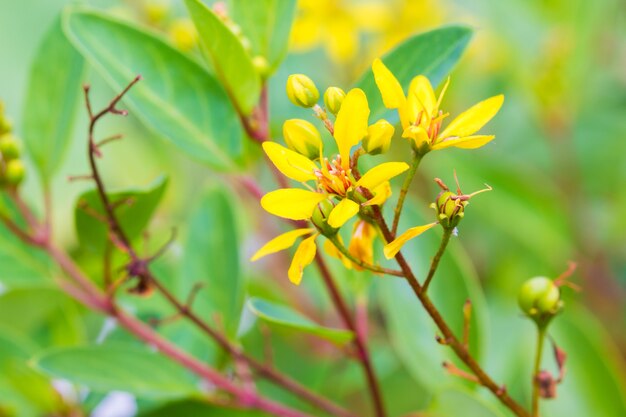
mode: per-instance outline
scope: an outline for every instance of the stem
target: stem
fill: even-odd
[[[357,355],[361,363],[364,370],[375,410],[376,416],[381,417],[386,416],[382,395],[371,361],[369,353],[363,335],[359,331],[339,290],[326,263],[320,254],[316,252],[316,263],[333,302],[348,329],[352,331],[355,335],[354,343],[357,350]]]
[[[486,373],[472,356],[466,346],[456,337],[447,323],[443,318],[438,310],[424,291],[418,281],[403,255],[401,251],[396,254],[395,259],[403,272],[407,281],[422,305],[443,335],[443,339],[446,344],[450,346],[457,356],[472,372],[477,378],[480,384],[488,389],[508,408],[519,417],[531,417],[529,413],[507,393],[503,386],[496,384],[490,376]],[[393,236],[386,223],[378,206],[373,206],[375,218],[386,240],[391,241]]]
[[[538,327],[536,350],[535,360],[532,379],[532,384],[533,388],[532,393],[532,417],[539,417],[539,401],[540,397],[538,376],[540,371],[541,361],[542,357],[546,331],[544,326]]]
[[[426,293],[427,290],[433,278],[438,267],[440,261],[446,249],[452,234],[453,229],[448,228],[444,228],[444,232],[442,238],[441,243],[438,250],[436,254],[432,260],[428,274],[425,281],[423,285],[422,292]]]
[[[391,241],[396,237],[397,231],[398,226],[404,203],[410,186],[416,173],[422,158],[421,154],[414,153],[414,157],[410,168],[405,177],[396,206],[394,210],[394,215],[391,232]]]
[[[370,264],[354,257],[348,250],[336,237],[329,239],[337,249],[348,259],[353,263],[361,267],[361,268],[369,270],[376,273],[385,274],[400,277],[404,277],[404,274],[400,271],[390,269]]]

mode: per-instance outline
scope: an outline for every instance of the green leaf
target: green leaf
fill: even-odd
[[[231,95],[236,104],[243,114],[249,114],[259,101],[261,89],[261,80],[249,56],[240,40],[211,9],[199,0],[185,0],[186,7],[199,33],[203,48],[204,55],[213,66],[217,76]]]
[[[353,333],[347,330],[333,329],[322,326],[314,322],[300,313],[285,305],[282,305],[258,298],[252,298],[248,301],[248,305],[251,311],[260,318],[272,324],[305,332],[339,344],[344,344],[353,339]]]
[[[253,1],[241,0],[229,0],[229,11],[232,15],[234,21],[240,25],[244,34],[251,43],[254,54],[266,57],[271,70],[275,70],[286,56],[290,32],[296,10],[296,0],[257,0]]]
[[[202,316],[210,320],[217,319],[216,325],[224,329],[230,337],[235,337],[243,308],[244,284],[240,268],[238,231],[237,226],[237,209],[230,194],[224,187],[216,187],[209,190],[203,195],[199,204],[191,216],[188,224],[189,230],[186,242],[181,274],[181,295],[186,297],[199,282],[204,286],[192,307]]]
[[[64,17],[64,30],[72,43],[116,91],[120,91],[139,74],[144,79],[134,87],[124,99],[137,117],[157,134],[168,140],[192,157],[218,170],[234,170],[244,151],[243,134],[238,115],[223,88],[204,68],[172,47],[157,36],[101,13],[76,9],[71,9]]]
[[[33,251],[31,247],[21,241],[0,225],[0,284],[10,288],[23,287],[33,285],[37,285],[46,282],[51,282],[52,269],[50,260],[43,252],[37,251]]]
[[[445,76],[449,73],[461,56],[467,45],[472,35],[472,29],[462,26],[448,26],[413,36],[382,57],[382,61],[396,77],[406,92],[412,79],[419,74],[426,75],[434,86],[438,85]],[[370,120],[376,120],[384,116],[388,110],[384,105],[379,91],[376,85],[372,71],[369,68],[355,85],[364,90],[368,98],[371,112]]]
[[[168,398],[179,397],[198,393],[198,389],[194,380],[183,368],[157,353],[142,348],[120,345],[92,345],[88,346],[54,349],[50,350],[36,357],[32,361],[34,366],[53,377],[67,379],[72,382],[86,386],[94,391],[105,392],[119,390],[128,392],[139,397],[156,398]]]
[[[232,409],[224,407],[219,407],[200,400],[190,400],[189,399],[169,403],[157,408],[140,414],[139,417],[161,417],[184,416],[213,417],[264,417],[266,414],[253,410],[237,409]]]
[[[452,416],[475,417],[504,417],[501,413],[476,395],[464,390],[458,389],[446,389],[437,393],[428,410],[427,416],[432,417],[448,417]]]
[[[149,222],[164,193],[168,180],[164,177],[160,177],[151,184],[144,188],[138,188],[109,192],[108,196],[111,203],[116,205],[115,212],[123,230],[129,239],[133,240],[140,235]],[[103,251],[108,238],[108,227],[103,221],[105,212],[100,200],[97,190],[93,189],[85,192],[79,196],[75,210],[75,223],[79,241],[83,247],[99,254]]]
[[[61,165],[72,137],[72,130],[78,102],[82,92],[81,83],[84,70],[84,60],[68,41],[62,31],[60,19],[56,19],[39,46],[38,51],[32,64],[24,110],[23,129],[24,140],[30,156],[33,160],[43,182],[49,183],[52,176]]]

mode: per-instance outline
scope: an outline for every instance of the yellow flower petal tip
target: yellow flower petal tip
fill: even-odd
[[[372,68],[375,81],[381,94],[385,107],[392,109],[397,109],[403,107],[406,101],[406,98],[402,87],[396,78],[380,59],[376,58],[373,63]]]
[[[312,263],[315,257],[317,248],[315,242],[315,240],[318,234],[316,234],[302,241],[296,250],[288,271],[289,280],[295,285],[299,285],[302,279],[304,268]]]
[[[337,116],[334,128],[334,136],[340,155],[343,168],[349,168],[350,149],[357,144],[367,135],[368,121],[370,111],[365,93],[361,89],[355,88],[350,90],[343,101]]]
[[[300,182],[304,182],[316,179],[314,172],[317,167],[314,162],[299,153],[294,151],[274,142],[266,141],[262,145],[264,151],[271,161],[282,174],[289,178]]]
[[[313,233],[315,229],[311,228],[306,228],[302,229],[296,229],[282,234],[269,241],[254,254],[249,261],[253,262],[263,257],[283,250],[293,246],[298,238],[307,234]]]
[[[315,208],[319,203],[328,197],[324,194],[301,189],[290,188],[288,189],[280,189],[266,194],[261,200],[261,206],[268,212],[277,216],[293,220],[308,220],[312,215]]]
[[[359,204],[353,201],[346,198],[341,201],[338,205],[334,207],[329,216],[327,221],[330,226],[334,228],[339,228],[344,225],[347,221],[353,217],[358,213],[360,208]]]
[[[388,259],[392,259],[401,249],[408,241],[420,235],[431,228],[439,223],[435,222],[430,224],[414,227],[409,229],[393,241],[384,246],[383,253],[384,251],[384,256]]]
[[[409,169],[409,165],[403,162],[386,162],[374,167],[364,174],[358,182],[357,180],[356,186],[360,186],[372,190],[392,178],[404,172]]]

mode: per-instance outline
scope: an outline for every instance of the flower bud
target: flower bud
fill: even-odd
[[[336,235],[339,229],[331,227],[327,222],[328,217],[335,206],[331,201],[327,199],[318,204],[314,211],[312,216],[311,221],[316,227],[320,232],[323,236],[330,237]]]
[[[21,160],[17,159],[6,162],[4,174],[6,184],[13,186],[16,186],[20,184],[24,178],[25,174],[25,168]]]
[[[18,158],[20,154],[20,149],[18,143],[15,139],[13,135],[7,134],[0,137],[0,151],[1,159],[7,161]]]
[[[557,285],[551,279],[544,277],[534,277],[523,284],[519,292],[518,299],[518,303],[522,311],[539,325],[544,325],[562,309],[563,303],[560,299],[560,291]]]
[[[440,224],[446,228],[456,227],[460,221],[464,216],[464,209],[467,202],[460,199],[459,196],[449,191],[442,191],[438,196],[433,206],[437,212],[437,219],[440,223]]]
[[[382,119],[369,126],[367,131],[368,133],[366,137],[362,140],[363,149],[371,155],[375,155],[387,152],[390,146],[392,138],[394,134],[394,127],[387,121]]]
[[[2,135],[11,132],[12,128],[10,121],[5,118],[3,114],[0,113],[0,135]]]
[[[346,93],[341,88],[337,87],[329,87],[324,94],[324,101],[325,107],[328,111],[334,115],[338,113],[345,97]]]
[[[258,74],[259,74],[264,78],[269,75],[270,70],[270,66],[266,58],[260,55],[256,55],[252,60],[252,63],[254,67]]]
[[[173,21],[169,29],[169,34],[175,46],[184,51],[191,51],[196,45],[198,41],[198,33],[192,21],[186,18],[181,18]]]
[[[292,119],[285,121],[283,127],[283,135],[286,143],[289,148],[313,160],[319,157],[322,144],[321,135],[314,125],[305,120],[299,119]]]
[[[314,106],[319,101],[319,92],[313,81],[305,75],[301,74],[293,74],[288,77],[286,88],[287,95],[291,102],[295,105],[308,108]]]

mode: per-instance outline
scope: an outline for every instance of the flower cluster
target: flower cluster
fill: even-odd
[[[310,222],[313,227],[301,228],[280,235],[263,246],[251,259],[254,260],[293,246],[299,238],[304,237],[295,252],[288,274],[292,283],[299,284],[302,278],[303,269],[313,261],[317,253],[316,238],[321,235],[329,239],[324,247],[328,253],[341,259],[347,267],[360,268],[374,263],[373,242],[379,233],[372,214],[372,206],[382,206],[391,196],[390,180],[408,170],[410,166],[405,162],[381,162],[361,175],[357,167],[358,157],[363,154],[377,155],[388,151],[395,129],[387,120],[381,119],[369,125],[369,107],[367,97],[361,89],[355,88],[346,93],[338,87],[330,87],[323,96],[326,110],[317,105],[320,95],[313,81],[305,75],[296,74],[289,77],[286,88],[288,97],[295,105],[311,108],[333,136],[336,152],[325,150],[321,134],[311,122],[299,119],[287,120],[282,127],[286,146],[270,141],[263,142],[263,149],[278,171],[290,179],[302,184],[305,188],[285,188],[270,192],[261,199],[261,206],[270,213],[289,220]],[[402,124],[402,136],[409,139],[414,150],[418,155],[452,146],[462,148],[477,148],[491,141],[495,136],[473,135],[496,114],[504,100],[502,96],[493,97],[477,104],[456,118],[443,130],[442,123],[447,115],[439,109],[448,82],[437,99],[428,78],[420,75],[414,78],[406,95],[398,81],[378,58],[373,65],[375,79],[386,107],[397,110]],[[440,195],[436,204],[438,212],[436,222],[410,229],[391,242],[386,242],[384,253],[387,258],[393,257],[406,242],[438,224],[447,227],[454,227],[462,216],[464,207],[471,195],[453,194],[445,187],[446,197]],[[339,229],[356,216],[360,217],[354,226],[347,254],[338,234]],[[336,116],[334,123],[330,120],[328,112]]]
[[[24,178],[25,174],[25,167],[23,163],[20,159],[20,148],[16,138],[11,134],[12,128],[10,123],[5,117],[2,104],[0,102],[0,187],[14,187],[20,184]]]

